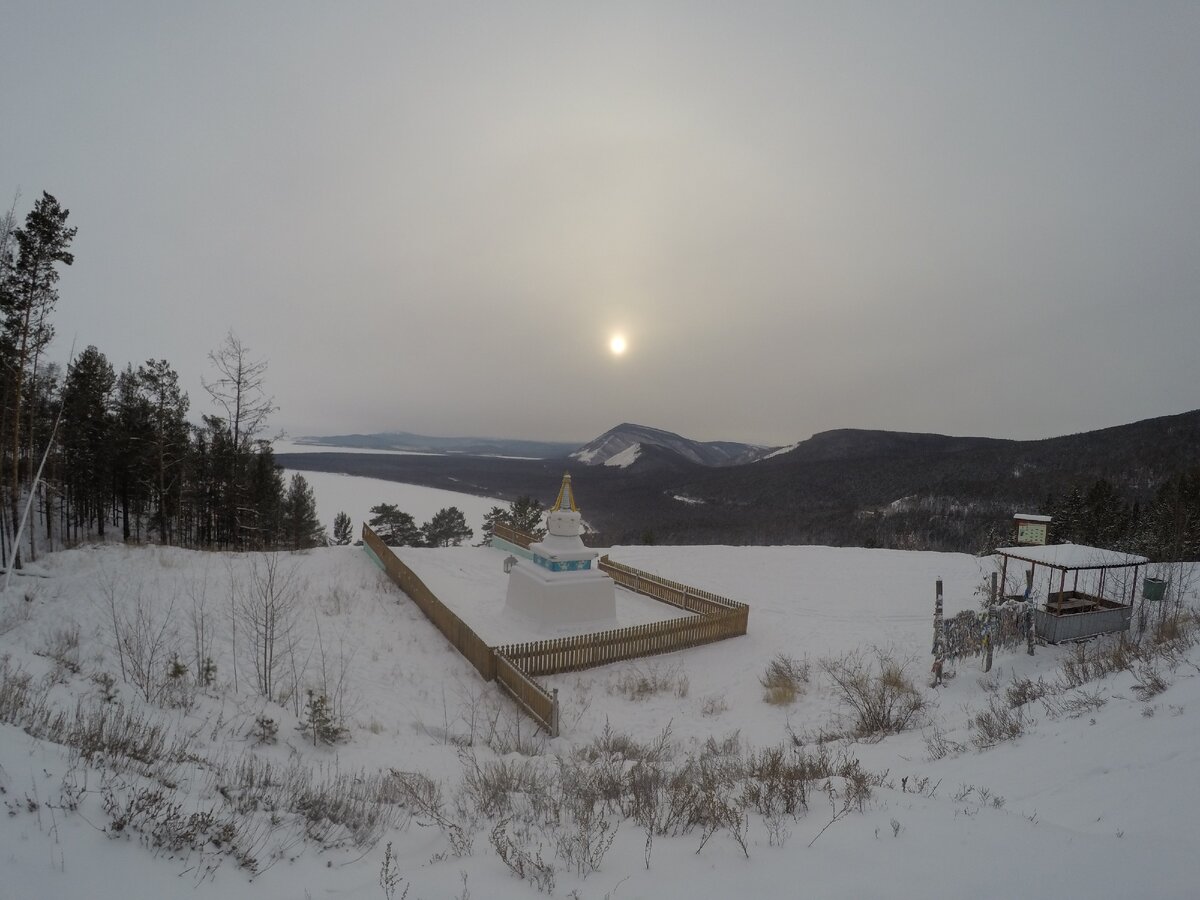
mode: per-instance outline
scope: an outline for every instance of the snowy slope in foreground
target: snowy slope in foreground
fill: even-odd
[[[420,770],[439,780],[450,810],[463,772],[456,745],[470,742],[482,766],[499,759],[484,739],[489,725],[521,729],[519,741],[531,745],[530,727],[494,685],[486,685],[357,548],[332,548],[278,559],[295,590],[290,645],[276,687],[337,685],[351,737],[342,745],[314,748],[296,731],[295,701],[276,704],[258,697],[244,630],[234,653],[229,605],[249,595],[268,558],[118,546],[58,553],[41,560],[46,577],[22,577],[0,601],[0,654],[10,687],[19,669],[55,709],[104,708],[98,674],[113,674],[119,702],[186,742],[187,756],[169,768],[169,787],[83,763],[63,747],[0,724],[1,897],[125,899],[129,897],[380,898],[379,868],[389,840],[411,900],[463,896],[493,900],[539,896],[501,864],[487,837],[495,821],[482,822],[469,855],[455,857],[441,829],[401,812],[371,848],[319,848],[287,811],[258,813],[257,878],[214,850],[170,852],[112,824],[143,787],[178,798],[182,816],[220,807],[238,762],[251,758],[312,768],[318,781],[342,774],[362,784],[380,769]],[[863,809],[830,824],[829,805],[815,788],[806,814],[784,820],[786,843],[773,846],[762,818],[749,817],[748,856],[722,831],[696,853],[700,833],[656,837],[647,870],[644,833],[624,819],[600,868],[585,879],[558,860],[554,895],[586,898],[869,897],[1194,897],[1200,870],[1191,829],[1200,800],[1200,678],[1195,647],[1176,667],[1159,666],[1167,690],[1141,703],[1129,671],[1086,686],[1102,704],[1076,718],[1052,717],[1035,702],[1026,735],[997,747],[931,760],[920,732],[844,746],[868,771],[889,773]],[[948,612],[969,607],[988,562],[961,555],[821,548],[613,548],[613,557],[751,604],[749,635],[691,651],[546,679],[561,692],[563,738],[542,742],[537,766],[589,743],[608,726],[649,742],[669,723],[678,756],[737,733],[744,746],[791,745],[787,729],[801,735],[836,726],[834,696],[817,666],[807,691],[790,706],[766,705],[758,680],[767,659],[779,651],[811,660],[874,644],[895,646],[919,678],[927,670],[933,580],[946,579]],[[218,679],[186,709],[147,702],[123,679],[110,624],[114,610],[130,622],[145,621],[190,665],[196,622],[202,612]],[[933,722],[952,740],[969,745],[967,715],[988,697],[976,664],[962,664],[947,686],[928,692]],[[1015,674],[1051,678],[1065,651],[1039,647],[1036,657],[998,653],[993,675],[1002,689]],[[428,551],[449,591],[474,553]],[[257,715],[278,721],[278,744],[259,747],[251,736]],[[547,859],[554,859],[554,834],[533,834]],[[0,692],[0,711],[9,719],[24,714],[5,703]],[[667,685],[657,693],[637,688],[648,681]],[[525,758],[510,751],[503,761],[519,766]],[[165,672],[169,652],[153,668]]]

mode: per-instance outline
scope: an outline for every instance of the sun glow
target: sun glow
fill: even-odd
[[[625,352],[627,345],[626,340],[623,336],[618,334],[613,336],[610,341],[609,346],[612,354],[619,356]]]

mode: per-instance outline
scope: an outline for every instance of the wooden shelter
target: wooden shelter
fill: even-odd
[[[1002,558],[1001,584],[1008,584],[1005,579],[1010,562],[1026,564],[1026,594],[1006,594],[1005,599],[1032,600],[1036,634],[1051,644],[1129,629],[1136,597],[1139,567],[1148,563],[1147,558],[1111,550],[1067,543],[1050,545],[1001,548],[996,551]],[[1044,600],[1039,589],[1043,583],[1045,587]]]

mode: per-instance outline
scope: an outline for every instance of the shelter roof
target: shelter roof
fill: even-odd
[[[996,553],[1007,557],[1060,569],[1095,569],[1129,567],[1147,563],[1148,559],[1144,557],[1106,549],[1068,543],[1047,545],[998,548]]]

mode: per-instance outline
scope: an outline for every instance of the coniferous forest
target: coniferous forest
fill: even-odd
[[[197,425],[188,420],[190,401],[173,366],[166,358],[114,365],[99,348],[90,345],[76,352],[66,369],[48,359],[61,271],[73,263],[72,245],[77,235],[68,210],[51,194],[43,192],[21,220],[15,207],[0,219],[0,453],[4,502],[0,538],[5,563],[15,555],[15,565],[35,559],[41,549],[118,535],[125,540],[214,549],[298,549],[326,542],[312,492],[302,476],[296,475],[286,484],[266,439],[269,417],[276,409],[266,389],[266,368],[232,332],[209,355],[209,374],[203,386],[222,415],[203,415]],[[24,518],[19,548],[13,545]]]

